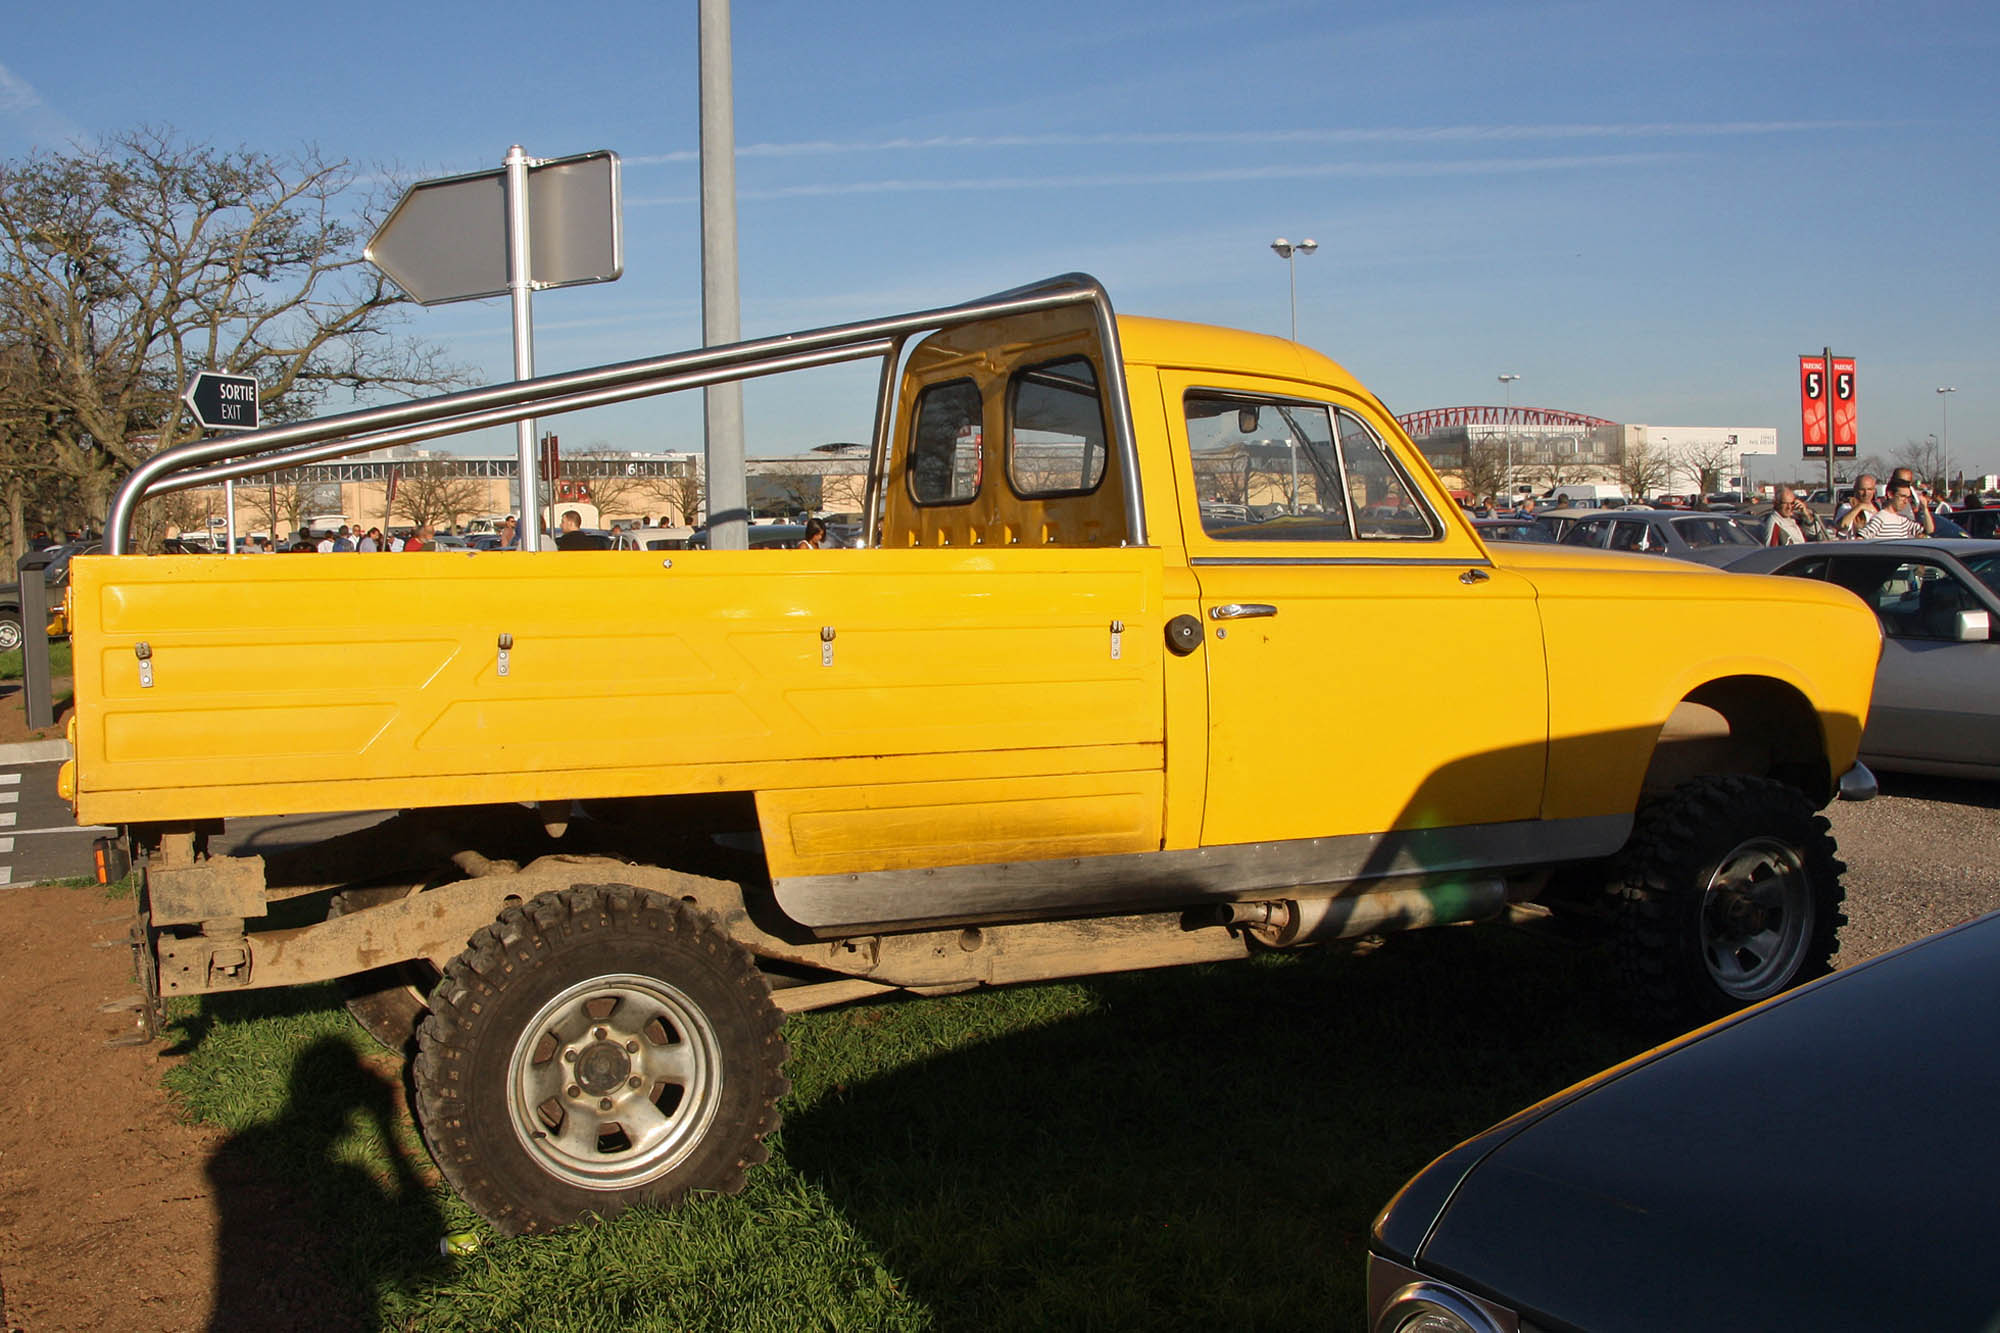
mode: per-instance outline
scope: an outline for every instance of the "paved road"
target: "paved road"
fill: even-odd
[[[1842,963],[1856,961],[2000,906],[2000,783],[1881,775],[1881,796],[1867,804],[1837,804],[1827,811],[1849,872],[1846,878],[1849,926],[1843,936]],[[77,828],[66,805],[55,794],[56,763],[0,765],[0,886],[92,873],[91,841],[106,830]],[[380,820],[383,811],[353,815],[307,815],[232,821],[217,851],[255,853],[330,836]]]
[[[95,873],[91,842],[111,830],[99,827],[78,828],[68,805],[55,793],[58,762],[0,764],[0,887]]]

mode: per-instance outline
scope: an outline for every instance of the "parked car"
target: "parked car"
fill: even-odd
[[[1708,1026],[1572,1087],[1450,1150],[1408,1182],[1375,1221],[1368,1262],[1370,1333],[1495,1333],[1544,1329],[1669,1333],[1729,1329],[1993,1329],[2000,1299],[1996,1294],[1991,1231],[2000,1148],[1990,1126],[2000,1095],[2000,1004],[2000,912],[1867,961]]]
[[[1725,564],[1762,544],[1762,536],[1752,519],[1734,513],[1619,510],[1581,516],[1565,530],[1561,544],[1657,554],[1712,565]]]
[[[1969,538],[1991,538],[2000,537],[2000,508],[1982,508],[1973,509],[1955,509],[1950,517]]]
[[[1860,755],[1872,769],[2000,778],[2000,564],[2000,540],[1928,538],[1902,541],[1826,542],[1761,549],[1728,566],[1732,571],[1777,574],[1835,582],[1855,593],[1877,613],[1885,638]]]
[[[1556,527],[1545,518],[1516,516],[1512,518],[1480,518],[1472,520],[1474,528],[1484,540],[1537,542],[1555,544],[1558,540]]]

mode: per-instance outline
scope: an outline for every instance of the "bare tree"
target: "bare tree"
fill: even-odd
[[[1716,441],[1711,443],[1689,444],[1681,449],[1678,465],[1693,475],[1698,493],[1705,496],[1719,490],[1721,480],[1737,462],[1739,456],[1735,445],[1727,441]]]
[[[446,459],[424,459],[392,465],[394,496],[388,508],[392,516],[400,514],[417,527],[427,523],[448,526],[456,523],[460,517],[478,510],[483,502],[486,491],[477,479],[466,475],[459,464]]]
[[[1508,452],[1504,438],[1486,434],[1474,435],[1468,434],[1462,465],[1457,469],[1463,485],[1477,501],[1490,497],[1505,497],[1508,486]]]
[[[690,463],[684,471],[663,479],[663,493],[681,524],[696,525],[705,514],[705,488],[700,470]]]
[[[1946,461],[1941,447],[1934,436],[1921,440],[1910,440],[1894,452],[1894,460],[1897,465],[1910,468],[1920,483],[1931,484],[1942,492],[1944,470]]]
[[[1636,443],[1626,449],[1617,471],[1619,484],[1628,498],[1636,500],[1666,487],[1670,482],[1672,468],[1668,457],[1648,444]]]
[[[281,158],[245,148],[226,152],[146,129],[89,146],[0,165],[0,324],[23,373],[0,376],[0,419],[39,421],[36,445],[43,463],[64,473],[98,516],[118,480],[148,454],[188,440],[199,432],[180,410],[178,394],[197,368],[242,373],[258,379],[263,416],[278,421],[304,417],[331,391],[407,393],[463,380],[431,347],[389,333],[406,298],[364,262],[359,251],[382,201],[359,194],[351,166],[308,150]]]
[[[268,481],[252,480],[239,485],[238,494],[253,516],[262,522],[271,539],[276,543],[279,523],[283,522],[291,534],[301,532],[303,518],[313,498],[314,490],[301,484],[296,477],[282,475]]]
[[[753,498],[753,512],[759,509],[780,511],[775,516],[783,517],[820,509],[823,492],[824,479],[823,470],[807,462],[761,465],[748,479],[758,495]]]

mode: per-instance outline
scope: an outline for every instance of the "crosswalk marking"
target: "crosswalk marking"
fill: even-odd
[[[17,772],[0,773],[0,786],[17,785],[21,784],[22,774]]]
[[[0,837],[0,854],[11,853],[14,848],[14,837]]]
[[[0,804],[18,804],[20,799],[20,792],[16,790],[0,790]]]
[[[18,818],[17,813],[12,811],[0,812],[0,827],[11,828],[16,825]]]

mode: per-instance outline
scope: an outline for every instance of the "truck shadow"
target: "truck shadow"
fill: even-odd
[[[828,1088],[791,1114],[783,1133],[784,1160],[819,1187],[944,1328],[1351,1327],[1360,1320],[1368,1227],[1407,1176],[1467,1135],[1652,1043],[1624,1018],[1608,960],[1589,948],[1498,927],[1460,927],[1396,936],[1366,958],[1332,952],[1092,981],[1084,1014],[908,1065],[855,1086]],[[904,1020],[894,1006],[815,1015],[819,1023],[891,1026]],[[795,1022],[795,1065],[812,1059],[813,1031]]]

